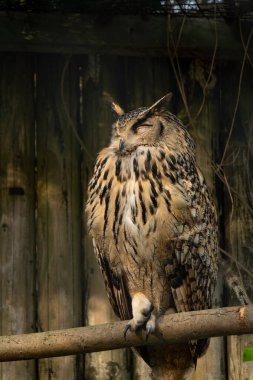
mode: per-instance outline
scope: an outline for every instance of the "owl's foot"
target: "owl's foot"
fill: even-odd
[[[134,332],[138,329],[142,327],[146,324],[146,341],[150,334],[154,332],[155,328],[156,316],[152,313],[153,309],[153,305],[151,303],[143,293],[136,293],[132,300],[132,310],[133,318],[129,321],[124,330],[124,336],[126,340],[126,335],[128,331]]]
[[[148,339],[149,335],[155,331],[156,323],[156,318],[155,314],[152,313],[148,321],[147,320],[146,329],[146,342]]]

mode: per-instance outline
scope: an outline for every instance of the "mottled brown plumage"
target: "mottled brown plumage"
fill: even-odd
[[[93,241],[96,256],[102,271],[109,299],[116,314],[122,319],[132,319],[125,329],[133,331],[143,326],[148,334],[154,332],[156,318],[167,312],[178,312],[205,309],[211,307],[217,272],[217,221],[213,203],[203,177],[196,164],[193,141],[188,132],[177,118],[167,111],[167,105],[171,97],[170,93],[148,108],[141,108],[125,114],[117,104],[113,106],[119,117],[113,126],[112,138],[109,147],[102,150],[98,156],[93,177],[89,183],[87,207],[88,225]],[[142,356],[153,368],[153,377],[159,379],[184,379],[188,370],[207,347],[207,340],[201,340],[177,347],[143,348],[139,350]]]

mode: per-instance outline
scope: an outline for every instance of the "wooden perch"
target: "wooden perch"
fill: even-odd
[[[125,341],[123,334],[126,321],[117,322],[100,325],[67,329],[40,333],[34,333],[10,336],[4,336],[0,337],[0,361],[11,361],[59,356],[64,356],[74,354],[101,351],[134,346],[164,344],[175,344],[192,339],[219,336],[248,334],[253,332],[253,306],[234,307],[215,309],[168,315],[162,317],[158,320],[156,333],[151,335],[146,343],[145,331],[143,330],[137,334],[129,332]]]

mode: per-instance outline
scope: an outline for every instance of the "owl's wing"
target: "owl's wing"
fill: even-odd
[[[170,284],[174,302],[177,312],[191,311],[211,308],[212,304],[212,298],[215,286],[217,269],[216,246],[216,226],[213,220],[213,226],[205,224],[196,225],[193,220],[191,227],[187,226],[187,233],[183,233],[179,236],[168,243],[168,257],[166,261],[165,270]],[[205,351],[208,345],[208,340],[203,339],[192,343],[191,349],[195,358],[201,356]]]
[[[176,242],[172,242],[168,259],[167,259],[165,268],[171,287],[176,308],[178,312],[197,310],[206,309],[211,307],[213,290],[214,290],[215,279],[215,275],[210,264],[208,249],[202,246],[195,246],[188,240],[179,240]],[[203,250],[205,252],[203,258],[198,252]],[[184,257],[184,252],[188,252],[188,256]]]
[[[125,283],[124,274],[116,275],[111,269],[108,261],[103,251],[93,238],[93,244],[96,257],[102,273],[103,277],[108,298],[113,308],[114,312],[119,318],[123,320],[127,320],[132,318],[131,307],[131,300]]]
[[[110,265],[103,251],[98,244],[97,245],[94,239],[93,240],[94,251],[99,265],[102,273],[108,298],[112,306],[115,313],[120,319],[124,320],[128,320],[132,318],[132,311],[131,300],[123,273],[123,271],[121,275],[117,275],[111,270]],[[139,355],[149,364],[149,360],[146,346],[145,347],[131,348]]]

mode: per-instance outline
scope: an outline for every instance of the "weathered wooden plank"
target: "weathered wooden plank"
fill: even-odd
[[[142,57],[129,57],[125,59],[125,69],[124,88],[123,90],[126,94],[126,106],[127,110],[135,109],[136,108],[150,105],[155,101],[169,92],[174,92],[174,87],[175,83],[170,68],[169,59],[162,57],[158,58]],[[172,108],[173,100],[171,106]]]
[[[34,209],[35,205],[34,188],[34,121],[33,98],[33,61],[31,55],[23,54],[0,54],[0,61],[0,280],[0,334],[4,335],[33,332],[35,328],[35,304],[34,300],[35,284],[35,218]],[[0,365],[0,380],[18,379],[22,380],[35,379],[35,364],[33,360],[21,363],[5,363]]]
[[[84,130],[82,136],[86,147],[94,159],[99,151],[109,143],[113,118],[112,112],[110,107],[106,100],[111,96],[119,101],[122,73],[122,60],[117,57],[107,57],[89,56],[89,63],[82,61],[82,66],[84,66],[84,75],[86,79],[83,95],[84,101]],[[87,325],[93,325],[112,321],[116,320],[106,295],[101,273],[96,261],[93,251],[91,241],[88,235],[85,220],[84,233],[85,261],[85,292],[86,296],[85,305],[85,317]],[[125,380],[130,379],[130,369],[129,354],[126,349],[87,354],[85,365],[85,379],[90,380],[108,380],[116,378],[120,380]],[[84,158],[84,190],[85,196],[87,191],[87,183],[93,172],[93,166],[87,155]]]
[[[183,66],[184,84],[186,90],[186,94],[192,119],[194,120],[194,124],[189,126],[190,132],[194,138],[196,143],[196,150],[197,162],[203,173],[207,183],[215,198],[215,175],[212,169],[212,161],[216,159],[215,154],[218,148],[219,120],[219,111],[217,73],[215,69],[214,70],[208,87],[206,84],[206,80],[208,77],[211,63],[202,62],[199,60],[191,60],[188,65],[185,61]],[[225,371],[224,340],[221,336],[220,338],[212,338],[207,353],[201,358],[198,361],[195,373],[191,380],[213,379],[211,380],[225,380],[226,376]],[[222,306],[222,295],[223,283],[221,278],[222,274],[220,273],[213,303],[213,308]],[[182,115],[186,113],[185,108],[178,113]],[[203,100],[203,94],[206,86],[206,93],[204,103]],[[199,112],[199,116],[196,117]]]
[[[250,270],[253,266],[252,245],[253,247],[253,207],[252,209],[253,199],[252,192],[253,152],[252,148],[253,130],[252,93],[253,89],[252,72],[252,67],[246,67],[242,82],[239,104],[233,130],[232,136],[229,142],[227,151],[224,162],[224,168],[228,181],[233,199],[232,205],[227,189],[225,192],[226,201],[224,205],[225,213],[226,250],[231,254],[242,264]],[[242,363],[242,357],[243,349],[252,342],[252,335],[245,336],[236,336],[227,338],[227,350],[228,380],[253,380],[253,362]],[[224,111],[224,121],[223,128],[224,144],[227,142],[235,108],[238,91],[238,87],[241,65],[236,65],[224,66],[222,71],[223,79],[222,108]],[[242,271],[242,278],[246,289],[251,300],[253,299],[253,293],[252,278]],[[238,304],[233,294],[229,291],[229,298],[228,302]]]
[[[66,70],[65,77],[61,76],[68,57],[60,55],[50,56],[38,56],[37,73],[37,152],[38,170],[37,174],[38,230],[37,252],[38,294],[38,323],[40,331],[44,331],[78,326],[82,325],[81,262],[81,245],[80,230],[81,214],[80,185],[79,177],[80,173],[80,148],[72,130],[70,118],[73,122],[73,126],[77,127],[78,103],[78,68],[71,64]],[[54,379],[76,379],[81,370],[79,361],[77,357],[71,357],[39,360],[39,379],[49,379],[52,375]],[[64,79],[64,91],[61,90],[61,84]]]
[[[145,18],[138,16],[113,16],[109,18],[93,15],[56,13],[52,14],[14,12],[8,13],[0,12],[0,51],[19,51],[75,53],[95,53],[104,54],[164,56],[168,56],[168,45],[173,47],[170,36],[175,40],[178,47],[179,56],[191,57],[212,58],[215,42],[215,31],[217,31],[217,40],[218,44],[217,55],[218,59],[226,59],[237,60],[242,58],[244,52],[237,23],[228,23],[220,19],[193,18],[173,17],[169,19],[167,16],[149,16]],[[251,28],[251,23],[244,20],[242,21],[246,28]],[[249,54],[253,53],[253,46],[249,47]],[[183,19],[184,24],[182,28]]]

